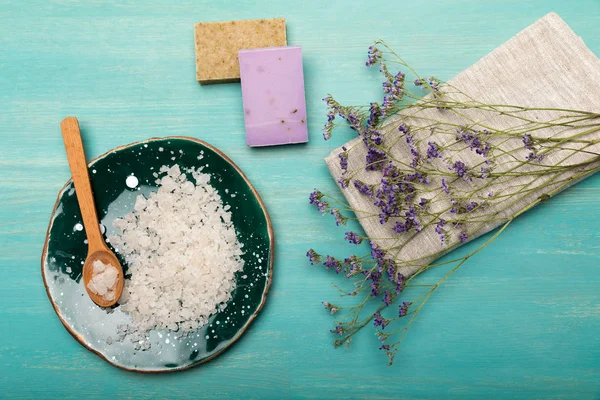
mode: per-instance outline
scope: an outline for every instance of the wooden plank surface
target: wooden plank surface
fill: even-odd
[[[419,70],[447,80],[546,13],[554,10],[600,55],[600,4],[599,0],[413,1],[378,3],[311,0],[301,1],[125,1],[0,1],[0,265],[3,275],[0,286],[0,398],[382,398],[430,399],[543,398],[599,399],[600,389],[600,176],[592,177],[520,218],[488,248],[464,265],[432,298],[412,328],[393,367],[387,367],[385,357],[377,351],[377,339],[370,333],[361,334],[349,349],[332,349],[330,319],[319,302],[335,299],[334,276],[308,264],[304,255],[309,247],[344,254],[343,231],[308,207],[307,194],[315,187],[337,193],[322,158],[349,138],[340,135],[325,143],[319,130],[325,120],[322,99],[329,92],[345,102],[366,102],[380,97],[377,72],[363,67],[368,45],[382,37]],[[227,153],[247,174],[261,194],[271,214],[277,239],[274,283],[264,310],[243,338],[225,354],[206,365],[181,373],[149,376],[120,371],[84,349],[62,328],[45,295],[39,269],[39,259],[50,212],[57,193],[70,175],[59,130],[60,120],[70,114],[79,118],[87,154],[92,158],[114,147],[153,136],[188,135],[203,139]],[[289,44],[303,46],[310,144],[253,150],[245,146],[240,84],[201,86],[195,80],[193,25],[197,21],[286,17]]]

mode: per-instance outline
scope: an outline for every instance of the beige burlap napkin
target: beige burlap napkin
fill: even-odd
[[[527,28],[448,82],[473,98],[489,104],[506,104],[530,107],[563,108],[595,112],[600,112],[600,61],[557,14],[550,13]],[[393,255],[405,266],[400,270],[407,277],[439,255],[441,243],[432,225],[414,235],[398,234],[392,230],[392,223],[380,224],[379,218],[366,216],[379,213],[371,198],[360,194],[351,183],[343,193],[350,205],[356,210],[365,233],[381,247],[397,249]],[[481,224],[470,224],[466,229],[471,240],[497,227],[504,220],[551,191],[564,189],[565,183],[573,184],[599,164],[593,163],[546,181],[543,187],[539,187],[539,179],[535,185],[539,188],[512,202],[508,196],[504,202],[493,204],[486,214],[496,212],[497,219]],[[364,171],[366,149],[357,137],[344,146],[353,149],[349,155],[348,163],[350,171],[364,169],[353,177],[368,183],[377,183],[381,178],[381,171]],[[508,194],[533,183],[532,177],[525,174],[499,180],[495,188],[486,188],[482,196],[489,192]],[[544,160],[545,165],[580,163],[593,156],[587,153],[575,153],[571,150],[563,150]],[[425,119],[444,120],[460,124],[462,119],[443,110],[430,109],[420,112],[417,118],[411,121],[412,125],[424,124]],[[491,117],[480,111],[468,112],[468,117],[503,129],[516,126],[515,118]],[[330,172],[336,180],[342,176],[338,155],[342,151],[339,147],[325,159]],[[526,157],[527,152],[519,138],[495,144],[502,149]],[[560,117],[560,111],[531,111],[523,115],[533,120],[545,121]],[[397,134],[400,116],[390,119],[382,129],[385,138]],[[391,151],[396,159],[410,160],[411,156],[404,142],[404,146],[394,146]],[[468,164],[477,162],[474,152],[467,150],[460,156]],[[448,251],[462,243],[453,235],[444,249]],[[500,170],[509,170],[514,160],[508,157],[500,162]],[[537,135],[557,135],[557,128],[547,128]],[[477,189],[480,180],[456,183]],[[435,131],[430,137],[442,144],[454,138],[436,137]],[[433,211],[444,209],[447,205],[440,201]],[[600,133],[591,133],[592,138],[600,138]],[[597,146],[586,150],[598,152]],[[431,185],[440,185],[439,181],[433,181]],[[526,167],[519,172],[527,172]]]

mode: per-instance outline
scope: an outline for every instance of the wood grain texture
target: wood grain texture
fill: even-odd
[[[69,116],[62,120],[60,124],[64,144],[81,214],[88,243],[88,254],[83,269],[83,283],[90,298],[98,305],[102,307],[110,307],[117,303],[123,290],[124,281],[122,268],[115,254],[109,249],[101,232],[90,181],[87,163],[78,122],[75,117]],[[94,264],[97,260],[107,265],[111,265],[118,270],[117,282],[114,287],[114,295],[111,301],[89,289],[89,282],[93,279]],[[45,246],[42,258],[44,260],[47,249]]]
[[[71,173],[77,194],[77,198],[83,221],[87,238],[89,243],[88,246],[90,254],[96,251],[106,251],[108,248],[101,233],[89,177],[88,169],[77,118],[73,117],[65,117],[60,124],[64,144]]]
[[[413,326],[393,367],[387,367],[373,334],[362,333],[349,349],[333,350],[329,332],[331,321],[319,302],[336,298],[332,275],[308,264],[304,255],[309,246],[341,256],[352,249],[343,243],[343,228],[337,228],[329,218],[321,218],[307,204],[307,195],[315,186],[336,194],[337,188],[329,176],[322,158],[350,137],[341,135],[323,143],[320,129],[325,120],[322,98],[329,92],[345,102],[363,103],[381,97],[377,71],[363,67],[367,48],[376,38],[383,38],[419,70],[447,80],[549,11],[556,11],[596,54],[600,54],[600,1],[466,1],[406,1],[375,8],[374,3],[307,0],[301,3],[277,0],[226,2],[189,0],[132,2],[18,1],[0,1],[0,265],[4,275],[0,285],[0,398],[302,398],[511,399],[598,399],[600,395],[600,176],[592,177],[521,217],[487,249],[468,262],[436,292]],[[66,115],[78,115],[89,159],[122,144],[154,136],[187,135],[203,139],[224,151],[246,173],[265,201],[278,237],[274,283],[264,310],[245,336],[226,353],[207,364],[181,373],[151,377],[117,370],[83,348],[66,333],[48,302],[38,268],[45,232],[56,194],[70,175],[58,124]],[[201,86],[195,81],[194,22],[267,18],[285,16],[289,45],[303,46],[310,143],[257,150],[245,146],[240,84]],[[424,282],[436,279],[434,271],[421,277]]]

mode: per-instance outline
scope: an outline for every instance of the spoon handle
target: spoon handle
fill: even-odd
[[[83,219],[86,234],[88,241],[88,250],[89,254],[99,250],[104,250],[106,246],[100,230],[89,177],[87,164],[77,119],[74,117],[67,117],[60,123],[64,143],[80,209]]]

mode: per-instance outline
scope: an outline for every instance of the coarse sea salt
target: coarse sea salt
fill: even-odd
[[[110,264],[106,264],[99,260],[96,260],[92,265],[92,277],[86,287],[93,293],[101,296],[105,301],[111,301],[115,299],[115,291],[119,273],[117,268]]]
[[[230,211],[224,207],[220,196],[210,184],[210,176],[194,169],[187,169],[195,182],[190,181],[177,165],[160,167],[159,189],[147,198],[141,195],[137,197],[133,212],[112,222],[118,233],[110,236],[110,241],[125,258],[131,278],[125,281],[124,289],[120,300],[122,310],[132,316],[132,329],[141,334],[154,329],[175,331],[186,334],[206,324],[211,315],[223,309],[235,288],[235,273],[243,269],[243,246],[238,240]]]

